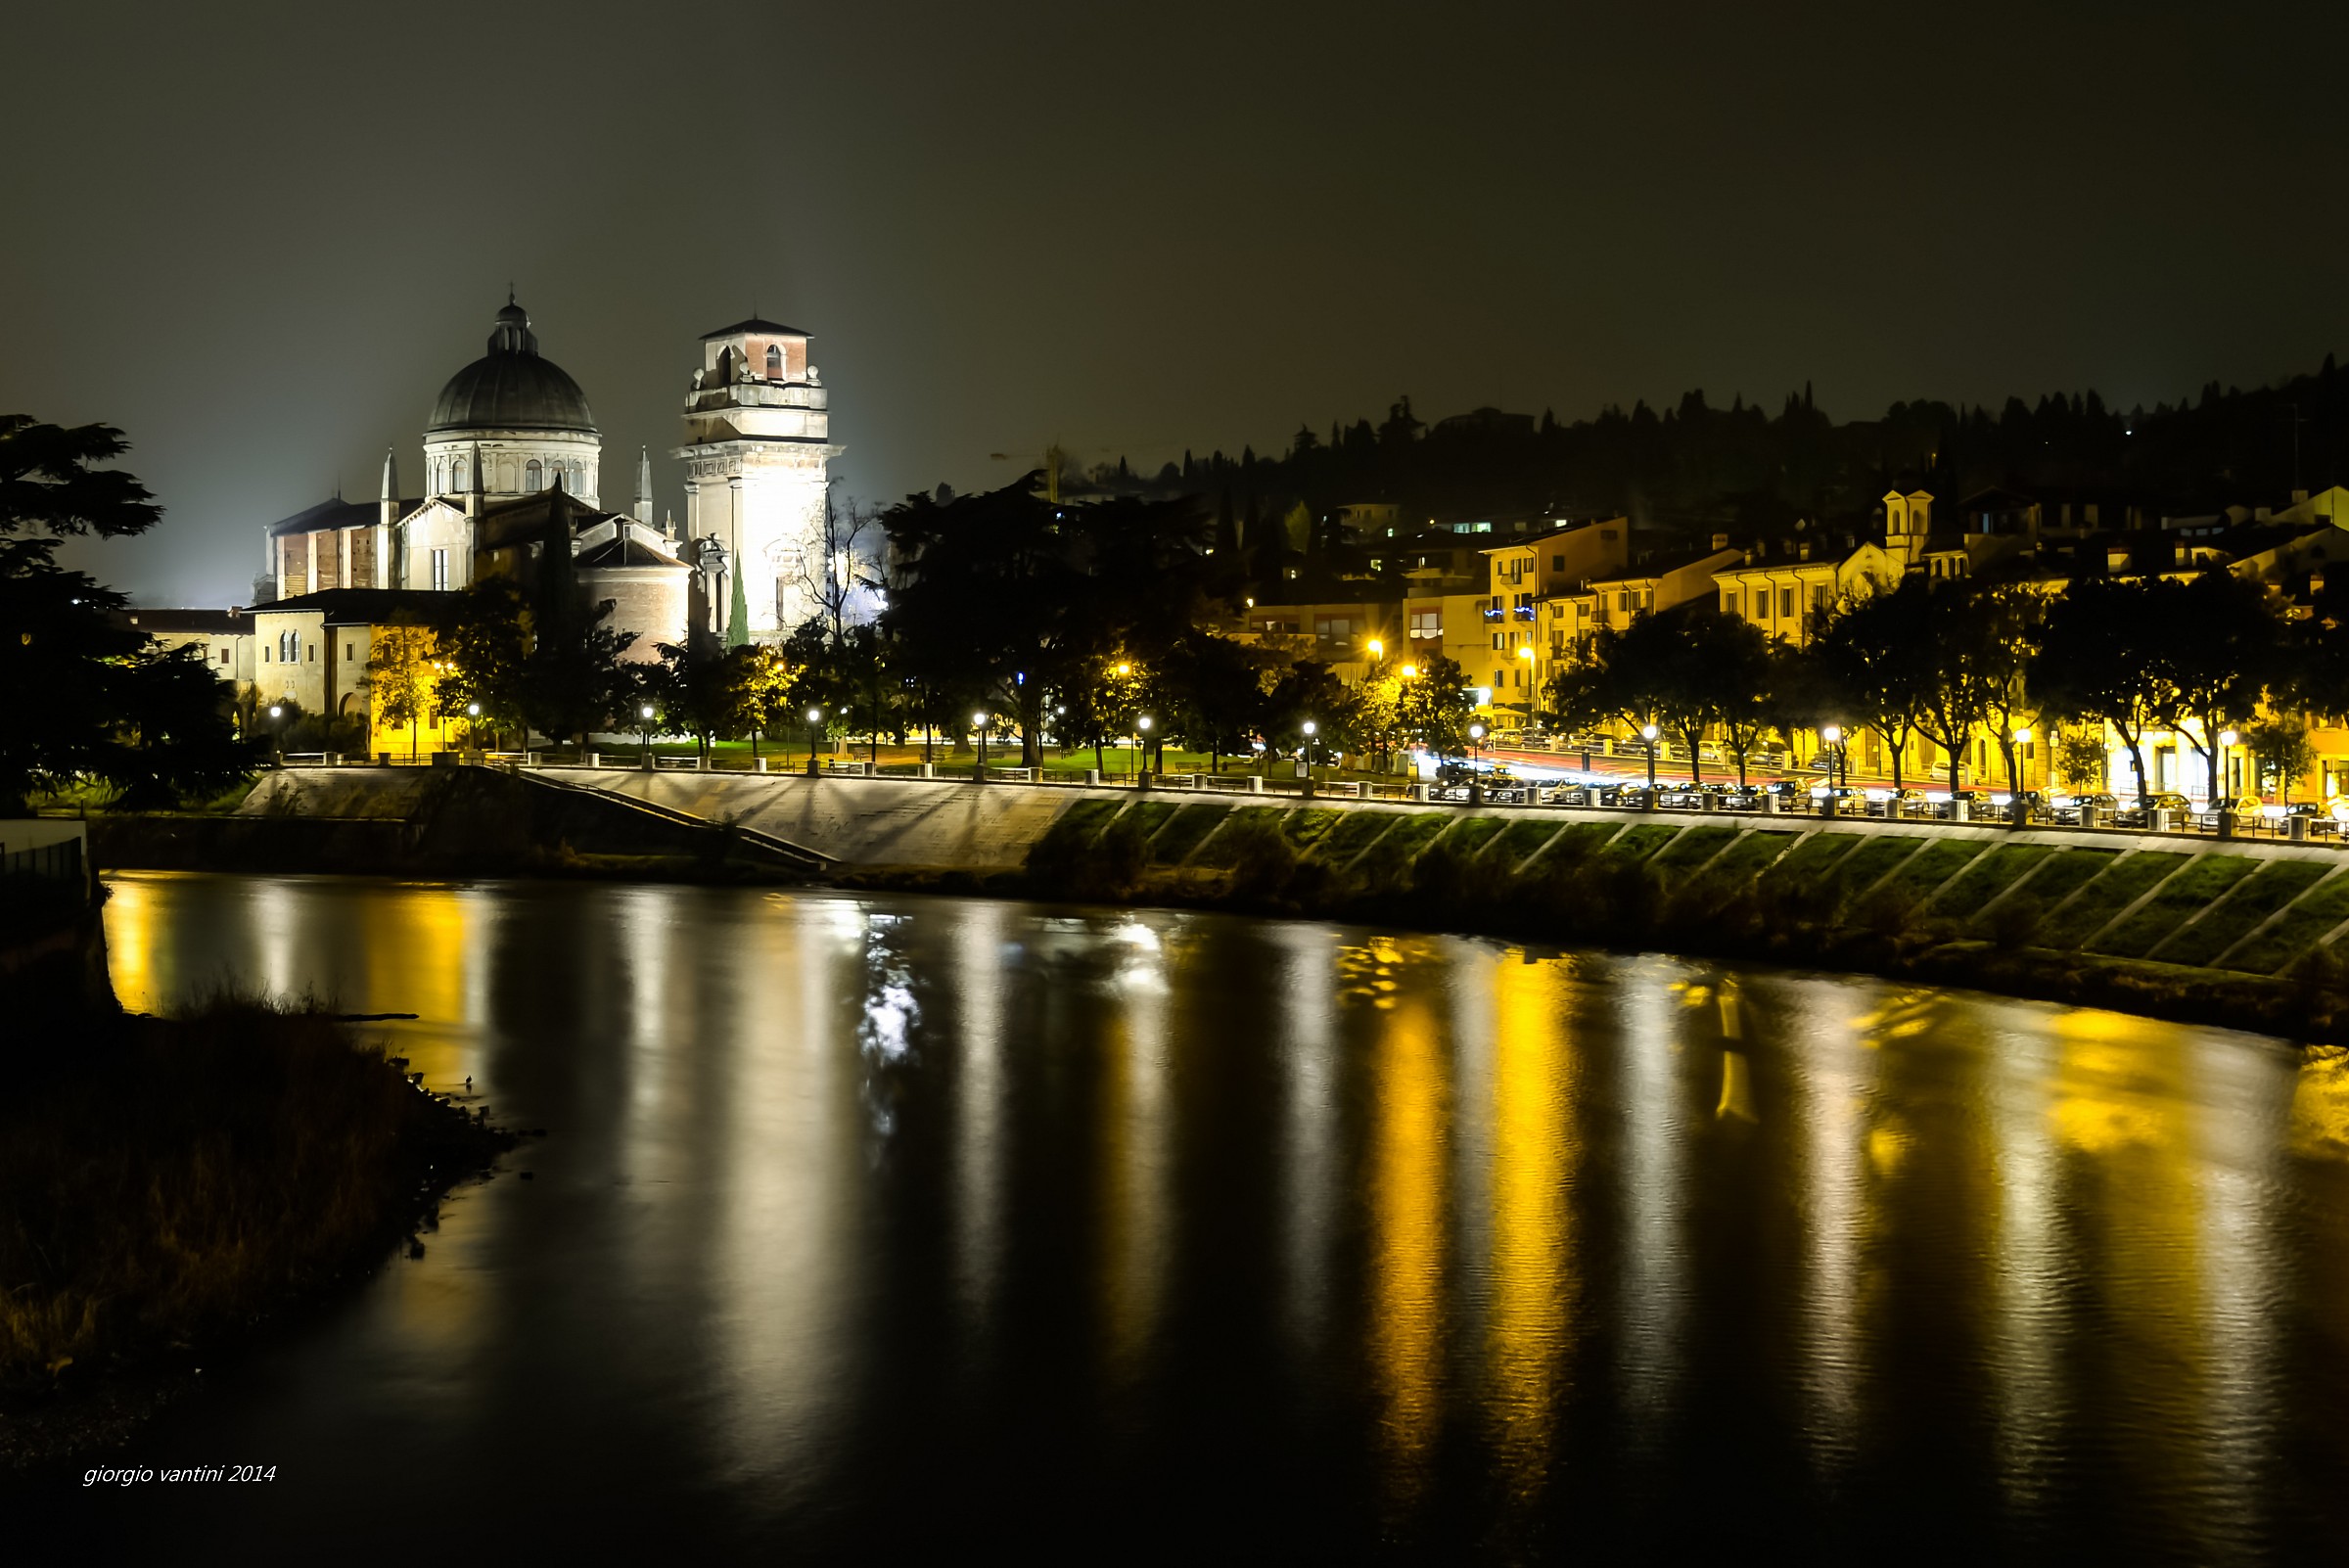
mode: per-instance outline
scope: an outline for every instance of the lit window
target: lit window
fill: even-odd
[[[544,471],[539,461],[533,458],[527,464],[525,472],[525,492],[535,493],[544,486]]]
[[[783,373],[783,357],[779,346],[770,345],[765,355],[766,376],[770,379],[780,379]]]
[[[437,591],[446,591],[449,585],[447,552],[445,548],[436,548],[431,553],[431,587]]]

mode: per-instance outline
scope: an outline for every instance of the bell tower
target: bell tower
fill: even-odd
[[[818,608],[811,584],[825,571],[824,509],[829,462],[842,451],[829,442],[828,394],[808,357],[809,335],[798,329],[755,317],[704,336],[702,366],[694,373],[685,405],[686,443],[671,454],[686,463],[686,539],[715,537],[733,566],[735,589],[724,631],[725,645],[779,642]]]

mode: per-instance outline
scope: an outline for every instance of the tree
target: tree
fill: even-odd
[[[1979,614],[1984,615],[1982,678],[1986,720],[1996,737],[2004,762],[2010,796],[2021,791],[2020,754],[2016,731],[2028,727],[2037,730],[2040,705],[2026,678],[2044,622],[2047,602],[2043,594],[2021,584],[2000,584],[1984,589],[1975,597]]]
[[[2212,570],[2186,583],[2164,580],[2149,595],[2170,633],[2165,696],[2158,716],[2203,757],[2210,800],[2220,796],[2221,733],[2252,722],[2270,686],[2283,684],[2284,625],[2261,584]]]
[[[101,424],[66,429],[8,414],[0,417],[0,676],[14,708],[0,733],[0,813],[23,813],[32,793],[87,777],[115,786],[137,804],[153,806],[188,789],[210,792],[250,770],[251,750],[233,738],[228,697],[210,671],[185,656],[161,654],[127,622],[125,598],[55,561],[56,542],[66,535],[128,536],[145,531],[161,517],[147,490],[129,473],[97,467],[128,449],[118,430]]]
[[[2141,808],[2149,793],[2142,749],[2145,729],[2158,723],[2169,695],[2168,669],[2172,628],[2152,620],[2156,602],[2148,584],[2133,579],[2093,577],[2075,580],[2049,605],[2046,623],[2028,669],[2028,680],[2050,713],[2060,718],[2094,718],[2111,726],[2130,755]]]
[[[1640,727],[1653,723],[1678,735],[1687,749],[1692,777],[1701,781],[1701,746],[1708,731],[1734,714],[1741,730],[1739,768],[1768,713],[1770,667],[1767,644],[1757,628],[1709,605],[1694,605],[1659,614],[1639,614],[1625,628],[1602,627],[1592,636],[1585,659],[1552,679],[1552,701],[1568,723],[1580,724],[1600,716],[1619,715]]]
[[[2108,757],[2103,735],[2103,726],[2100,720],[2092,727],[2060,726],[2052,744],[2056,776],[2066,790],[2076,795],[2103,792],[2107,784]]]
[[[1440,653],[1431,653],[1417,663],[1417,675],[1405,678],[1396,700],[1396,720],[1400,729],[1438,757],[1456,756],[1467,749],[1467,729],[1476,712],[1464,669],[1456,662]]]
[[[1910,576],[1887,599],[1890,611],[1912,619],[1926,657],[1915,667],[1915,725],[1944,750],[1952,795],[1961,790],[1964,760],[1977,730],[1988,722],[2011,668],[2019,668],[2016,657],[2005,645],[1988,597],[1963,579],[1940,581]]]
[[[1169,727],[1192,750],[1209,752],[1213,770],[1219,772],[1224,755],[1245,753],[1261,722],[1265,695],[1263,659],[1257,650],[1205,630],[1188,631],[1165,657],[1161,687],[1167,699]]]
[[[432,710],[435,690],[434,662],[436,647],[434,633],[402,613],[375,630],[361,686],[367,690],[375,723],[394,728],[408,727],[411,740],[411,761],[419,754],[419,723]]]
[[[480,717],[496,729],[526,727],[523,675],[530,646],[532,618],[512,578],[500,576],[481,576],[454,595],[449,617],[436,640],[443,666],[438,696],[444,712],[480,707]]]
[[[1832,610],[1805,654],[1813,669],[1801,686],[1807,695],[1807,727],[1819,728],[1829,722],[1875,732],[1891,756],[1893,788],[1904,789],[1906,752],[1911,736],[1917,731],[1933,656],[1928,627],[1892,592],[1869,587],[1846,598]]]
[[[1106,770],[1104,748],[1108,743],[1135,733],[1134,721],[1141,712],[1148,675],[1129,651],[1118,646],[1099,651],[1085,651],[1071,659],[1054,684],[1055,710],[1053,729],[1064,745],[1091,747],[1097,770]]]
[[[2263,787],[2273,779],[2280,804],[2288,806],[2292,783],[2316,767],[2318,759],[2305,724],[2295,716],[2281,716],[2253,722],[2244,733],[2243,742],[2259,769]]]
[[[793,577],[835,642],[844,637],[851,626],[871,620],[886,601],[881,559],[886,534],[880,511],[855,500],[835,501],[832,487],[827,485],[819,527],[818,550],[801,553]],[[745,574],[736,572],[738,584]]]
[[[679,646],[661,643],[659,663],[637,665],[638,690],[651,702],[669,732],[693,736],[700,754],[707,756],[714,740],[747,733],[760,722],[755,698],[763,651],[752,644],[698,658]]]
[[[895,575],[883,619],[904,679],[936,692],[976,689],[977,706],[1016,718],[1026,765],[1038,763],[1047,693],[1055,689],[1054,672],[1068,670],[1087,652],[1122,643],[1154,660],[1192,621],[1199,599],[1206,523],[1196,502],[1114,501],[1078,507],[1036,496],[1036,475],[1002,489],[939,505],[926,496],[914,495],[885,515]]]
[[[1359,703],[1355,693],[1323,663],[1304,659],[1282,673],[1265,698],[1260,729],[1271,751],[1285,752],[1310,745],[1303,726],[1310,721],[1315,727],[1310,739],[1311,749],[1344,751],[1357,749],[1359,737]]]
[[[521,708],[529,723],[552,737],[577,738],[583,750],[592,732],[611,724],[636,687],[621,664],[620,655],[635,640],[635,631],[606,626],[615,603],[607,599],[587,611],[539,620],[518,680]]]

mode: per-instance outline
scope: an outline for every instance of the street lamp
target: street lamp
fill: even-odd
[[[467,711],[469,721],[469,749],[478,749],[478,721],[481,711],[481,705],[477,702],[468,702]]]
[[[1373,662],[1382,661],[1385,649],[1382,639],[1373,637],[1366,642],[1365,647]]]
[[[1480,721],[1470,723],[1467,733],[1471,742],[1472,758],[1472,769],[1481,760],[1481,743],[1487,733],[1487,727]]]
[[[1307,778],[1311,780],[1313,758],[1314,738],[1317,732],[1317,723],[1309,717],[1301,723],[1301,732],[1305,740],[1304,757]]]
[[[822,717],[822,711],[820,707],[811,706],[806,713],[806,717],[810,727],[809,748],[809,773],[813,775],[817,766],[817,749],[820,737],[820,725]]]
[[[2227,787],[2227,793],[2233,795],[2235,791],[2233,780],[2229,777],[2231,759],[2228,754],[2239,741],[2238,733],[2232,728],[2221,732],[2218,738],[2220,749],[2218,770]]]
[[[1842,738],[1842,732],[1839,725],[1830,723],[1821,727],[1819,732],[1828,765],[1826,782],[1831,791],[1837,784],[1838,762],[1841,756],[1840,746]]]
[[[1141,715],[1136,717],[1135,756],[1135,770],[1138,777],[1148,745],[1148,738],[1153,722],[1149,715]]]
[[[973,715],[973,723],[977,738],[978,748],[977,771],[980,778],[984,780],[986,767],[987,730],[990,715],[984,712],[976,712]]]

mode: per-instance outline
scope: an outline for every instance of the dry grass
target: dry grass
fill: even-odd
[[[84,1040],[58,1043],[72,1054],[49,1071],[23,1075],[0,1105],[0,1383],[23,1386],[73,1368],[128,1362],[245,1324],[359,1262],[417,1214],[434,1162],[447,1175],[489,1156],[496,1137],[408,1084],[397,1066],[316,1007],[286,1008],[231,996],[179,1020],[126,1018]]]

